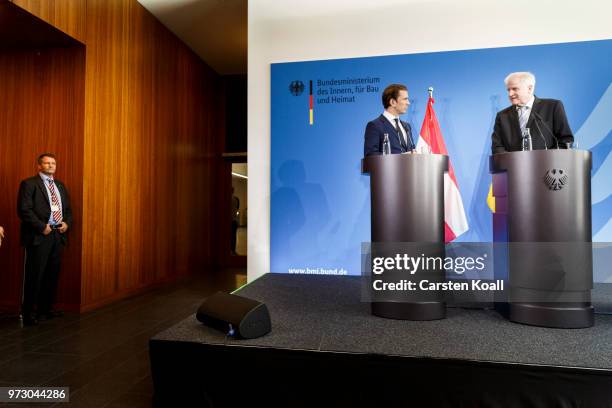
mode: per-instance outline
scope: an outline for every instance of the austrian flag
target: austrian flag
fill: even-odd
[[[449,156],[448,171],[444,176],[445,222],[445,242],[450,242],[468,230],[468,224],[461,197],[457,180]],[[427,152],[435,154],[449,155],[447,151],[437,118],[433,108],[434,100],[430,93],[425,116],[422,126],[416,148],[417,152]]]

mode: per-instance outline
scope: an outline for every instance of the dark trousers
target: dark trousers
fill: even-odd
[[[50,234],[44,237],[40,245],[26,247],[25,252],[25,260],[23,293],[22,312],[24,316],[28,316],[33,312],[35,304],[37,307],[37,313],[41,314],[50,311],[55,298],[61,265],[61,255],[63,251],[64,243],[61,235],[58,230],[53,230]]]

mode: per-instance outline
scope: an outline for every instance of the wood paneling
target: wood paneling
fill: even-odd
[[[83,272],[82,302],[85,308],[124,293],[205,268],[210,265],[212,186],[216,154],[214,117],[217,75],[135,1],[121,1],[87,0],[87,45],[84,156],[84,181]]]
[[[82,177],[80,181],[82,204],[82,225],[80,285],[80,310],[88,310],[191,273],[206,271],[212,262],[214,196],[217,180],[215,176],[222,165],[223,124],[217,119],[224,108],[218,103],[219,77],[135,0],[14,0],[17,4],[74,36],[85,44],[84,109],[82,134]]]
[[[86,6],[87,0],[10,0],[15,4],[64,32],[80,42],[84,42],[86,32],[85,27]],[[109,0],[110,3],[116,0]]]
[[[24,255],[19,243],[19,221],[16,207],[19,184],[21,180],[36,174],[36,157],[43,152],[56,153],[58,165],[57,178],[65,182],[69,191],[74,214],[74,227],[70,232],[70,241],[65,255],[58,300],[70,309],[78,309],[80,302],[80,287],[82,196],[83,140],[84,65],[84,47],[75,47],[23,52],[0,52],[0,145],[0,189],[2,196],[0,203],[0,225],[4,225],[7,237],[0,248],[0,304],[3,309],[18,310],[20,301]]]

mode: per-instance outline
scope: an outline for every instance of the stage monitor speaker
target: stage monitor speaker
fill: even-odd
[[[271,322],[268,309],[265,304],[254,300],[235,295],[222,292],[218,292],[205,300],[198,310],[196,316],[199,321],[208,326],[220,330],[229,335],[238,338],[247,339],[251,339],[263,336],[271,331]]]

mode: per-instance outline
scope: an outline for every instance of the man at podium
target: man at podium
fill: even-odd
[[[382,96],[382,103],[385,111],[377,118],[368,123],[365,130],[364,143],[364,156],[382,154],[385,147],[385,134],[388,141],[389,154],[399,154],[414,150],[415,146],[412,137],[411,127],[408,123],[400,120],[399,116],[406,112],[410,103],[408,99],[408,91],[406,86],[401,84],[391,84],[384,89]]]
[[[492,154],[523,150],[523,137],[527,132],[531,135],[532,149],[568,148],[574,140],[572,132],[568,122],[562,102],[554,99],[540,99],[534,95],[536,79],[531,72],[515,72],[508,75],[504,80],[511,105],[497,113],[492,138]]]

